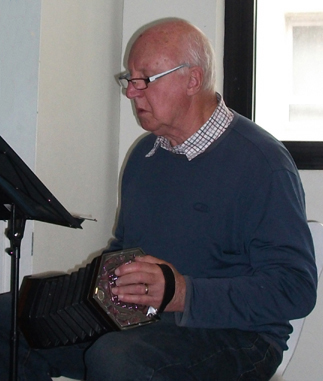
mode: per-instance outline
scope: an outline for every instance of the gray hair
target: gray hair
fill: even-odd
[[[212,45],[209,39],[205,35],[205,34],[195,27],[191,32],[185,34],[185,48],[184,56],[185,64],[188,64],[190,66],[198,66],[202,68],[204,75],[203,85],[203,89],[208,91],[215,92],[216,79],[215,60],[215,53]]]

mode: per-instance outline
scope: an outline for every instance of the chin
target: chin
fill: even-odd
[[[151,123],[139,119],[141,127],[146,131],[150,132],[157,135],[157,130],[158,132],[159,128]]]

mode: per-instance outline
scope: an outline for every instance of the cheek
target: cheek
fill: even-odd
[[[147,101],[149,105],[151,112],[154,117],[158,119],[165,114],[168,110],[168,101],[162,94],[158,93],[153,95],[155,96],[147,97]]]
[[[147,99],[151,107],[152,113],[156,119],[171,119],[174,115],[178,113],[182,106],[181,98],[175,92],[169,91],[165,91],[163,92],[159,92],[149,99]]]

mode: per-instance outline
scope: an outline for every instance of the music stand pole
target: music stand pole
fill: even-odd
[[[16,208],[15,204],[11,204],[11,217],[8,223],[8,230],[6,234],[11,244],[10,248],[6,250],[11,257],[11,285],[12,301],[11,332],[10,374],[10,381],[16,381],[18,376],[18,342],[19,338],[18,323],[18,308],[19,286],[19,263],[20,259],[21,243],[24,233],[25,224],[26,220],[23,218],[17,218],[16,213]]]

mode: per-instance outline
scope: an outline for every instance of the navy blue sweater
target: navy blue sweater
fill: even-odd
[[[139,142],[131,154],[123,174],[120,214],[114,240],[108,250],[118,250],[123,248],[140,247],[147,253],[172,263],[186,278],[187,292],[184,312],[176,314],[177,325],[210,328],[235,328],[243,330],[260,332],[272,338],[284,349],[291,329],[288,320],[302,317],[308,314],[315,304],[317,280],[312,239],[306,222],[304,194],[298,172],[292,159],[284,146],[265,131],[244,117],[236,114],[234,119],[226,132],[204,153],[189,162],[184,155],[176,155],[160,148],[152,157],[145,157],[154,144],[155,136],[149,134]]]

